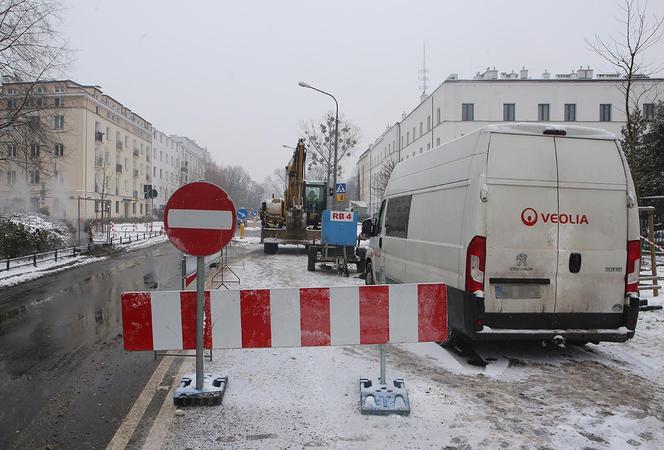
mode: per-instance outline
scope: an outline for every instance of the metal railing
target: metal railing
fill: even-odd
[[[116,236],[111,236],[109,243],[112,247],[114,244],[122,245],[149,239],[163,235],[163,231],[155,231],[157,230],[139,232],[135,231],[124,230],[119,232],[115,232]]]
[[[86,252],[87,248],[74,246],[41,253],[34,253],[30,255],[26,255],[19,257],[0,260],[0,272],[22,267],[31,266],[37,267],[38,264],[50,261],[57,261],[60,259],[71,257],[75,257]]]
[[[645,214],[646,220],[640,220],[641,234],[641,249],[642,259],[648,257],[652,275],[647,276],[639,275],[639,290],[652,290],[654,295],[657,296],[661,287],[658,283],[664,276],[659,276],[657,268],[657,255],[664,255],[664,248],[657,241],[658,234],[655,228],[656,214],[656,210],[655,206],[640,206],[639,211],[640,219]]]

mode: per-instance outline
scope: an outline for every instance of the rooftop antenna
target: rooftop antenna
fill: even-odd
[[[428,70],[426,67],[426,45],[427,44],[423,43],[423,64],[422,69],[419,70],[419,78],[418,76],[419,84],[419,88],[422,92],[420,99],[422,102],[427,96],[426,92],[428,88]]]

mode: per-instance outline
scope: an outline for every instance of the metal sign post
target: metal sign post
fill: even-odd
[[[204,386],[204,329],[204,293],[205,271],[205,261],[203,256],[197,256],[197,276],[196,317],[196,390],[202,390]]]

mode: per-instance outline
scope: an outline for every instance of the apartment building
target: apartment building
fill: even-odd
[[[6,115],[19,106],[26,95],[31,97],[31,105],[25,112],[34,119],[36,132],[19,142],[15,138],[16,129],[9,129],[2,134],[4,157],[0,164],[4,176],[0,180],[0,210],[35,209],[46,208],[51,214],[70,219],[80,218],[89,219],[100,216],[102,205],[101,200],[110,205],[110,215],[114,218],[131,218],[144,216],[147,204],[143,197],[143,186],[151,182],[151,149],[152,127],[150,123],[115,99],[101,91],[101,87],[82,85],[71,80],[49,81],[34,83],[8,82],[4,80],[0,102],[0,111]]]
[[[544,122],[600,128],[619,134],[626,121],[622,85],[624,81],[616,74],[596,74],[590,67],[553,75],[546,71],[538,78],[531,78],[525,68],[518,72],[500,73],[494,68],[489,68],[470,79],[460,79],[457,74],[452,74],[429,95],[422,95],[417,106],[379,136],[360,157],[357,167],[360,178],[360,200],[367,202],[370,214],[376,212],[382,197],[374,182],[387,161],[399,161],[414,157],[443,143],[486,125],[504,122]],[[633,81],[634,97],[645,116],[654,115],[654,105],[658,99],[664,99],[664,79],[642,76]]]
[[[159,195],[153,201],[153,206],[156,211],[163,211],[168,199],[177,188],[181,186],[181,145],[164,132],[153,128],[152,149],[152,185]]]
[[[184,136],[177,136],[173,135],[169,138],[175,142],[179,156],[180,176],[180,180],[181,184],[204,179],[205,175],[205,166],[210,160],[209,153],[206,148],[199,146],[196,142],[189,138]]]

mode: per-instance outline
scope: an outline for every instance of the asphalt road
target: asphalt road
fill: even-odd
[[[157,365],[151,352],[126,352],[122,349],[120,293],[124,291],[150,289],[179,289],[180,254],[170,243],[166,242],[148,248],[122,254],[101,262],[91,264],[0,291],[0,449],[25,448],[105,448]]]

